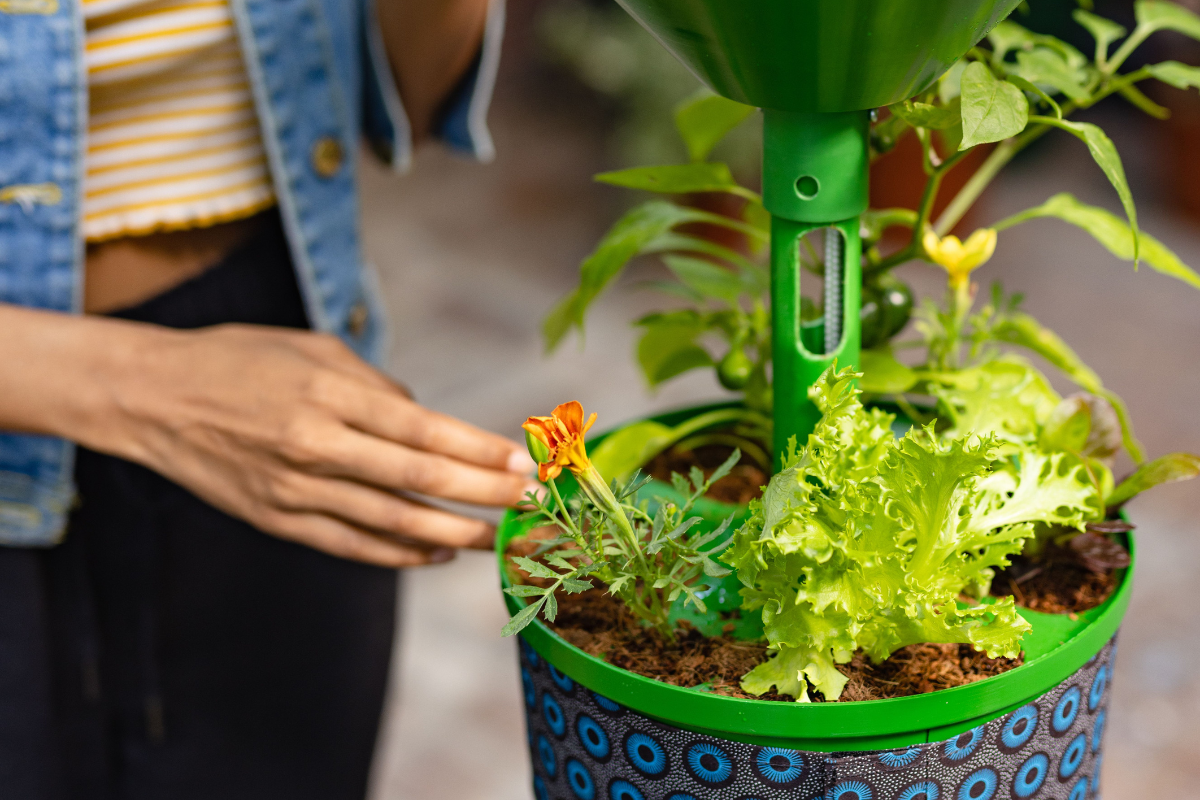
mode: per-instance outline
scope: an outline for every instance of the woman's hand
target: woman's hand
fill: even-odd
[[[51,317],[56,325],[43,332],[61,352],[42,354],[54,363],[56,379],[19,381],[22,371],[36,370],[37,355],[17,345],[19,368],[0,379],[0,426],[64,435],[91,448],[144,464],[215,505],[265,531],[341,557],[396,567],[445,561],[460,547],[487,548],[494,530],[485,522],[429,506],[409,493],[487,506],[515,506],[533,486],[528,476],[533,464],[521,445],[422,407],[333,337],[308,332],[234,325],[185,332],[111,320],[73,318],[6,307],[0,310],[0,323]],[[25,401],[5,403],[3,393],[24,392]],[[45,403],[30,402],[34,393],[41,393]],[[0,344],[0,357],[11,351]]]

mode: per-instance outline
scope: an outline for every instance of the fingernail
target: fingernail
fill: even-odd
[[[430,563],[444,563],[452,560],[455,556],[455,551],[451,548],[439,548],[432,551],[430,555]]]
[[[529,474],[537,465],[527,452],[520,450],[515,450],[509,457],[506,465],[506,469],[511,472],[524,475]]]

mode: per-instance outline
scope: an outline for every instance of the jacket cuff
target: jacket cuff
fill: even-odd
[[[455,150],[467,154],[482,162],[490,162],[495,156],[494,143],[487,125],[487,119],[498,71],[505,19],[505,0],[490,0],[481,48],[471,66],[451,92],[435,120],[433,135]],[[366,7],[366,64],[365,133],[377,155],[396,173],[406,173],[411,165],[413,148],[412,129],[392,74],[374,4],[368,0]]]

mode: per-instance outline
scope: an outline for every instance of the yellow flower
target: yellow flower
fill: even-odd
[[[596,413],[592,414],[585,424],[583,408],[578,401],[570,401],[556,407],[549,417],[530,416],[522,426],[524,430],[543,445],[548,452],[539,464],[539,478],[543,482],[557,477],[565,466],[576,475],[592,467],[585,448],[584,436],[596,421]]]
[[[964,243],[952,234],[940,239],[931,229],[926,232],[923,241],[924,248],[930,260],[942,266],[948,272],[950,287],[957,288],[965,286],[972,271],[990,259],[995,249],[998,233],[992,228],[976,230]]]

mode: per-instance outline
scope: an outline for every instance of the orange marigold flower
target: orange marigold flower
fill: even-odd
[[[576,400],[558,405],[548,417],[530,416],[521,427],[547,448],[548,454],[545,459],[539,459],[539,479],[545,481],[556,478],[565,466],[576,474],[592,467],[585,448],[584,436],[596,420],[595,412],[584,423],[584,412],[581,404]]]

